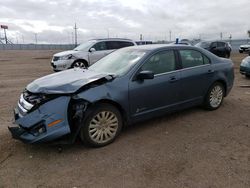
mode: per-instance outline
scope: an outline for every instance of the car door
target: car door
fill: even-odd
[[[210,51],[214,54],[218,56],[220,55],[219,51],[218,50],[217,42],[212,42],[210,46]]]
[[[179,82],[179,73],[176,69],[176,56],[173,50],[164,51],[158,52],[147,59],[143,64],[130,82],[129,85],[129,94],[130,110],[131,116],[136,117],[147,115],[152,115],[156,113],[165,111],[174,106],[177,102],[178,104],[180,87]],[[154,79],[143,80],[135,79],[137,73],[141,71],[150,71],[154,72]]]
[[[214,72],[212,64],[210,63],[210,59],[200,52],[196,50],[190,49],[182,49],[184,50],[179,50],[179,55],[182,67],[180,71],[180,85],[181,89],[180,96],[180,100],[184,103],[198,103],[202,101],[204,96],[206,93],[209,86],[211,85],[212,79]]]
[[[219,57],[225,57],[226,53],[226,44],[223,42],[217,42],[217,46],[218,54]]]
[[[90,65],[94,63],[106,55],[107,47],[106,42],[104,41],[100,42],[98,42],[90,48],[89,57],[89,59]]]

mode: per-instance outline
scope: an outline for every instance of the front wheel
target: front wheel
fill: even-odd
[[[206,109],[211,110],[215,110],[219,108],[223,101],[223,99],[225,95],[225,89],[222,83],[217,82],[213,84],[208,91],[207,96],[206,94],[204,105]]]
[[[81,140],[85,143],[90,146],[97,147],[101,147],[109,144],[115,140],[115,139],[119,134],[121,130],[122,124],[122,120],[121,115],[117,108],[112,105],[106,104],[97,104],[96,106],[92,107],[88,113],[86,113],[86,117],[84,121],[83,127],[81,128],[80,135]]]
[[[87,63],[83,61],[77,61],[72,64],[72,68],[83,68],[83,69],[87,68]]]

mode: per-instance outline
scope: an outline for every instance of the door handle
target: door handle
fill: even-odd
[[[178,79],[174,76],[170,77],[169,83],[170,81],[172,83],[177,81]]]
[[[210,74],[214,73],[214,70],[210,70],[212,69],[208,70],[208,72],[206,73]]]

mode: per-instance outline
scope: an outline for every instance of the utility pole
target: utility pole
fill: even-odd
[[[6,45],[8,43],[6,31],[5,27],[4,30],[5,39]]]
[[[250,30],[248,30],[247,32],[248,34],[249,39],[250,37]]]
[[[37,33],[35,33],[35,42],[37,45]]]
[[[229,35],[230,44],[231,44],[232,34]]]
[[[6,29],[8,29],[8,26],[6,25],[1,25],[1,28],[4,29],[4,33],[6,45],[8,43],[7,34],[6,33]]]
[[[171,43],[172,39],[172,31],[170,29],[169,34],[169,40]]]
[[[220,36],[221,41],[223,37],[223,33],[221,31]]]
[[[24,45],[24,36],[22,34],[22,41]]]
[[[78,29],[76,25],[76,22],[74,27],[75,33],[75,47],[77,47],[77,29]]]
[[[140,33],[140,41],[142,41],[143,37],[142,33],[141,35]]]

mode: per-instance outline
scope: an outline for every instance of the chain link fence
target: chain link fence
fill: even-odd
[[[0,44],[0,50],[70,50],[76,47],[74,46],[76,45],[69,44]]]

